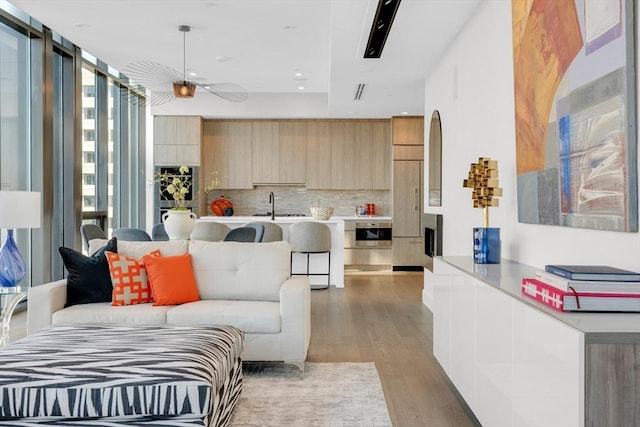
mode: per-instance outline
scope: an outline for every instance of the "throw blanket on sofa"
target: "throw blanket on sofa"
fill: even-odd
[[[173,426],[190,425],[227,426],[241,390],[242,378],[241,359],[244,333],[230,326],[202,327],[171,325],[62,324],[48,327],[0,351],[0,392],[3,404],[0,410],[0,424],[26,426],[35,422],[56,425],[71,425],[74,420],[80,425],[112,425],[143,424]]]

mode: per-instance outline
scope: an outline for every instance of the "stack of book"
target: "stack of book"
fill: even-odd
[[[607,266],[556,265],[546,265],[544,271],[538,270],[534,278],[523,278],[521,289],[522,293],[560,311],[595,311],[618,312],[640,312],[640,274],[630,271]]]

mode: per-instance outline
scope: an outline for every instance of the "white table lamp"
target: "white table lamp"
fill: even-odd
[[[40,192],[14,191],[0,191],[0,228],[7,228],[7,235],[4,243],[0,251],[0,286],[4,288],[14,288],[26,274],[26,266],[13,238],[13,230],[19,228],[39,228],[41,221],[41,201]]]

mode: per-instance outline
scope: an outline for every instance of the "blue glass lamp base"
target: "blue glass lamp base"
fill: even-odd
[[[0,251],[0,285],[4,288],[15,288],[26,274],[26,268],[25,263],[17,247],[13,238],[13,230],[7,230],[7,237]]]
[[[478,264],[495,264],[500,263],[501,253],[500,228],[482,227],[477,227],[473,229],[474,253],[474,262]]]

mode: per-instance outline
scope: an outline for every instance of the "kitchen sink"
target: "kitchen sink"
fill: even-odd
[[[307,216],[307,215],[300,213],[284,213],[282,214],[275,214],[275,217],[303,217]],[[265,213],[255,213],[251,216],[259,216],[270,217],[272,213],[269,212]]]

